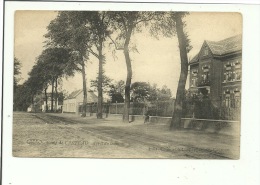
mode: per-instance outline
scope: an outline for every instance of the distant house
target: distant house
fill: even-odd
[[[63,101],[63,113],[75,113],[77,114],[81,111],[79,110],[83,103],[83,90],[77,90],[73,92]],[[88,91],[87,94],[87,103],[96,103],[98,101],[98,97],[95,95],[93,91]]]
[[[51,93],[47,93],[47,107],[46,104],[46,98],[44,94],[42,94],[43,101],[42,106],[42,112],[46,112],[51,110],[51,102],[52,104],[51,97]],[[59,113],[62,109],[62,105],[63,103],[61,99],[59,98],[56,99],[57,103],[57,107],[55,107],[55,95],[54,93],[53,104],[53,110],[55,111],[59,111]]]
[[[44,112],[51,111],[51,93],[47,93],[47,106],[46,103],[46,98],[44,93],[40,93],[36,95],[33,100],[34,103],[30,105],[27,109],[27,112]],[[58,98],[56,99],[57,103],[57,108],[55,105],[55,99],[54,97],[53,99],[53,111],[61,111],[62,107],[62,99]],[[55,93],[54,96],[55,97]]]
[[[241,92],[241,87],[242,53],[242,35],[239,35],[216,42],[214,41],[204,41],[199,53],[191,60],[189,64],[190,68],[190,85],[189,89],[192,94],[202,94],[210,98],[211,102],[217,107],[221,106],[231,107],[235,107],[240,105]]]

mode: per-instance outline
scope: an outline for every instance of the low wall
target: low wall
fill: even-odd
[[[238,121],[226,120],[218,120],[204,119],[186,118],[182,118],[181,123],[182,128],[189,130],[195,130],[202,131],[210,133],[218,133],[232,135],[236,135],[240,134],[240,122]],[[149,116],[149,123],[152,124],[161,124],[170,125],[172,117]],[[144,116],[142,115],[129,115],[129,121],[132,122],[136,121],[143,122],[144,120]],[[122,119],[123,115],[121,114],[103,114],[103,118],[110,119]],[[92,113],[91,115],[89,114],[91,113],[87,112],[87,116],[93,116],[96,117],[96,113]]]
[[[149,118],[149,122],[152,123],[157,123],[166,124],[170,124],[171,123],[171,119],[173,118],[169,117],[164,117],[154,116],[150,116]]]
[[[218,120],[202,119],[186,118],[182,118],[182,127],[185,129],[190,129],[203,131],[213,133],[219,133],[231,135],[236,135],[240,134],[240,123],[239,121],[225,120]]]
[[[142,115],[129,115],[129,121],[131,122],[138,121],[142,121],[143,123],[144,119],[144,116]],[[123,117],[123,115],[121,114],[108,114],[108,119],[122,119]],[[105,116],[104,117],[105,119]]]

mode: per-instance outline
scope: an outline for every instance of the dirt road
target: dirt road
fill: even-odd
[[[82,118],[75,115],[66,114],[22,113],[14,113],[13,142],[13,155],[23,157],[78,157],[101,158],[158,158],[181,159],[235,159],[239,158],[239,137],[229,136],[230,135],[211,134],[198,131],[169,131],[168,125],[160,124],[148,124],[144,125],[141,121],[130,123],[123,123],[118,119],[110,118],[98,120],[93,117]]]

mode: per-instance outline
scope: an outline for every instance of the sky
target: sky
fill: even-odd
[[[161,37],[158,39],[151,37],[147,30],[142,32],[134,34],[131,39],[132,43],[136,45],[138,52],[131,52],[130,55],[132,62],[133,75],[132,79],[132,83],[138,81],[144,81],[152,84],[156,83],[160,88],[164,85],[171,89],[173,97],[175,96],[180,72],[180,61],[178,45],[178,41],[176,37],[168,38]],[[37,56],[39,56],[44,48],[44,43],[45,39],[43,35],[47,33],[46,26],[57,16],[57,12],[51,11],[17,11],[15,15],[15,56],[22,62],[21,72],[22,84],[28,77],[28,73],[36,61]],[[191,12],[185,19],[187,25],[185,29],[188,33],[193,49],[188,53],[189,60],[198,53],[204,40],[218,41],[242,33],[242,18],[240,14],[236,13],[205,13]],[[117,81],[126,79],[126,65],[122,51],[116,51],[116,58],[112,56],[113,47],[111,46],[105,49],[106,64],[104,65],[105,73],[107,76]],[[82,77],[80,73],[67,79],[63,79],[63,89],[69,92],[82,88]],[[90,87],[90,80],[95,79],[98,71],[98,61],[96,57],[91,57],[87,63],[87,86]]]

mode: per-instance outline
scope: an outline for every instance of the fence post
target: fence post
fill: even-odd
[[[106,118],[108,118],[109,110],[109,105],[107,100],[106,107]]]
[[[117,100],[116,102],[116,115],[117,113]]]
[[[156,116],[158,116],[158,97],[156,100]]]
[[[92,116],[92,103],[90,103],[90,116]]]

